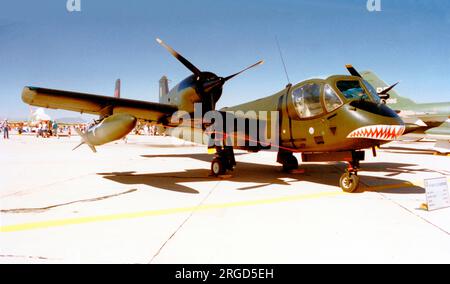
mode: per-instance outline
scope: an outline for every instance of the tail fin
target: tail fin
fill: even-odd
[[[119,79],[117,79],[115,83],[115,86],[114,97],[119,98],[121,97],[121,80]]]
[[[74,129],[81,138],[81,143],[75,147],[72,151],[76,150],[78,148],[84,144],[88,145],[93,152],[95,153],[97,152],[95,147],[91,144],[88,141],[85,133],[84,133],[80,130],[76,128]]]
[[[395,89],[391,89],[388,93],[390,97],[387,101],[387,103],[391,108],[396,109],[404,109],[408,106],[415,105],[416,103],[410,99],[399,96]],[[390,86],[377,76],[374,72],[370,71],[362,71],[361,74],[364,80],[368,81],[377,91],[379,94],[390,87]]]
[[[167,103],[166,95],[169,93],[168,78],[165,76],[163,76],[159,81],[159,102],[162,103]]]

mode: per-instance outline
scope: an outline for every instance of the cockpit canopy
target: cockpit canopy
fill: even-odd
[[[292,88],[292,98],[295,109],[300,119],[304,119],[313,117],[332,112],[347,102],[355,100],[360,100],[371,101],[379,104],[381,101],[377,94],[376,90],[367,82],[358,77],[350,76],[333,76],[325,80],[308,80]]]

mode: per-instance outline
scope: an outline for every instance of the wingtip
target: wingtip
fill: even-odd
[[[33,90],[33,87],[26,86],[23,88],[22,95],[22,100],[24,103],[31,104],[33,101],[36,94],[36,91]]]
[[[351,64],[346,64],[346,68],[353,68],[353,65]]]
[[[162,44],[163,42],[160,38],[156,38],[157,43]]]

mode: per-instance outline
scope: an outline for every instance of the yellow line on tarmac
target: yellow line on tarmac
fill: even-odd
[[[55,220],[37,222],[12,225],[0,226],[0,233],[16,232],[41,229],[71,225],[75,225],[99,222],[104,222],[128,219],[141,218],[176,214],[195,211],[200,211],[238,207],[244,207],[280,203],[298,201],[303,200],[337,196],[348,194],[340,191],[334,191],[332,192],[326,192],[311,194],[306,194],[282,197],[262,200],[232,202],[228,203],[203,205],[191,207],[154,210],[139,212],[113,214],[109,215],[93,216]],[[396,184],[377,186],[367,186],[364,190],[371,191],[386,189],[400,188],[414,186],[423,186],[423,181],[410,182],[404,182]]]
[[[230,208],[263,205],[312,199],[337,196],[347,194],[340,191],[334,191],[332,192],[328,192],[290,196],[262,200],[246,201],[234,202],[219,204],[209,204],[191,207],[154,210],[140,212],[115,214],[98,216],[94,216],[54,220],[3,226],[0,227],[0,233],[16,232],[49,228],[71,225],[75,225],[99,222],[105,222],[119,220],[169,215],[188,212]]]

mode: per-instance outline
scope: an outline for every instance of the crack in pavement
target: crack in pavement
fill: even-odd
[[[137,191],[137,189],[132,189],[127,191],[111,195],[108,195],[95,198],[80,200],[65,203],[53,205],[45,207],[39,208],[26,208],[8,209],[0,210],[0,213],[7,214],[33,213],[42,213],[55,208],[69,205],[79,203],[83,203],[99,201],[107,199],[116,197],[127,194],[132,193]]]
[[[171,239],[175,238],[174,237],[197,211],[197,208],[201,207],[204,203],[211,195],[217,187],[219,185],[220,181],[219,180],[216,184],[207,195],[192,211],[189,215],[180,225],[171,235],[162,245],[158,250],[153,256],[149,262],[148,264],[152,264],[153,261],[159,256],[161,252]]]
[[[0,198],[4,198],[14,196],[18,196],[22,195],[29,194],[31,190],[35,193],[41,190],[43,190],[47,189],[47,188],[60,183],[64,183],[81,178],[83,178],[94,174],[90,173],[89,174],[85,174],[78,176],[65,179],[46,184],[26,188],[15,192],[9,193],[2,195],[0,195]]]
[[[442,232],[448,235],[450,235],[450,232],[447,231],[443,228],[442,228],[438,225],[417,214],[405,206],[404,206],[398,202],[381,193],[377,193],[382,196],[382,198],[391,202],[398,206],[412,215],[431,225]]]
[[[35,256],[17,255],[4,255],[0,254],[0,258],[22,258],[29,259],[46,260],[60,260],[58,259],[53,259],[45,257],[39,256]]]

